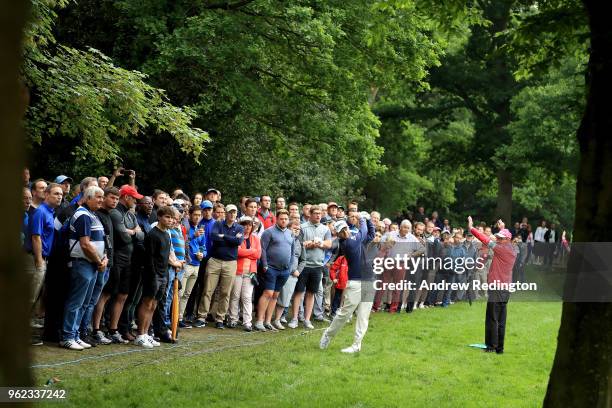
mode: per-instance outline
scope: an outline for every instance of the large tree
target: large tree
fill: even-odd
[[[22,38],[28,12],[28,8],[26,2],[6,2],[2,7],[0,18],[0,92],[0,132],[1,136],[0,147],[4,155],[0,165],[1,172],[5,177],[3,190],[6,195],[0,202],[0,211],[5,220],[5,232],[0,239],[0,334],[0,386],[31,386],[32,380],[30,369],[29,322],[30,311],[28,299],[29,287],[29,278],[24,272],[24,264],[19,239],[23,209],[21,204],[22,186],[23,147],[24,137],[20,124],[27,104],[27,92],[19,80],[19,73],[22,51]]]
[[[582,261],[575,250],[570,256],[565,296],[572,296],[579,282],[588,281],[596,284],[605,296],[600,298],[601,302],[564,303],[557,349],[544,404],[545,407],[612,407],[612,305],[609,301],[612,288],[609,268],[606,275],[599,275]],[[608,97],[612,92],[612,30],[608,21],[605,2],[585,0],[584,4],[588,17],[588,26],[590,30],[590,55],[587,74],[587,106],[577,134],[580,147],[580,161],[576,192],[576,212],[574,230],[574,242],[612,242],[612,138],[609,133],[612,126],[612,112]],[[581,12],[579,7],[573,11]]]

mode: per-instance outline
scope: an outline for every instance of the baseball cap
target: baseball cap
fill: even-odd
[[[235,205],[231,204],[230,204],[228,205],[227,205],[225,209],[227,211],[225,212],[237,211],[237,207]]]
[[[132,197],[136,199],[142,199],[144,195],[139,194],[135,188],[129,185],[125,185],[120,188],[120,196],[127,195]]]
[[[338,207],[338,204],[335,202],[332,201],[327,204],[328,209],[330,207],[334,207],[332,206]]]
[[[239,219],[239,223],[241,224],[246,223],[251,223],[253,222],[253,218],[249,216],[244,215]]]
[[[206,192],[205,194],[214,193],[219,194],[219,190],[218,190],[214,188],[209,188]]]
[[[321,218],[320,222],[324,224],[326,224],[331,222],[334,220],[329,216],[325,216]]]
[[[509,230],[504,228],[505,229],[503,229],[495,234],[495,236],[501,238],[512,239],[512,235]]]
[[[365,211],[361,211],[363,212],[360,212],[360,217],[366,219],[366,220],[370,220],[370,218],[371,218],[369,213]]]
[[[201,202],[200,207],[203,209],[212,209],[213,207],[213,206],[212,202],[208,200],[205,200]]]
[[[435,226],[434,225],[433,231],[441,231],[441,229],[439,227]]]
[[[69,183],[73,183],[73,179],[67,176],[63,175],[60,175],[55,178],[54,182],[58,184],[62,184],[63,182],[68,181]]]
[[[335,222],[334,227],[335,231],[338,233],[344,229],[344,228],[348,228],[348,224],[343,220],[342,220]]]
[[[173,207],[182,214],[184,212],[184,208],[183,210],[182,205],[175,202],[172,204],[172,208]]]
[[[343,210],[344,211],[345,210],[344,206],[340,205],[338,205],[337,208]]]

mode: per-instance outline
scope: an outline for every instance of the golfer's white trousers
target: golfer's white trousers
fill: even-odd
[[[373,304],[373,301],[362,301],[362,281],[349,280],[342,294],[343,302],[334,319],[329,327],[326,331],[328,337],[333,338],[342,328],[356,310],[356,322],[355,335],[353,345],[360,348],[362,340],[367,331],[370,312]]]

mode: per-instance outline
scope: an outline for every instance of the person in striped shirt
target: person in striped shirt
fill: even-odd
[[[97,278],[97,274],[105,271],[108,260],[105,252],[104,227],[94,212],[99,210],[104,199],[104,191],[95,185],[86,189],[83,195],[86,201],[77,210],[70,220],[70,230],[69,243],[71,262],[70,269],[70,289],[65,304],[62,334],[62,340],[59,346],[72,350],[83,350],[92,346],[80,339],[78,330],[86,307],[89,303]]]
[[[170,237],[171,247],[168,269],[168,285],[166,290],[165,297],[158,306],[160,314],[163,318],[163,325],[158,325],[157,318],[155,322],[155,330],[162,342],[172,342],[171,334],[169,329],[171,322],[171,309],[173,297],[173,282],[176,277],[180,282],[184,273],[184,267],[186,263],[186,238],[181,227],[182,225],[181,221],[183,216],[182,211],[179,207],[173,206],[174,224],[168,231]]]

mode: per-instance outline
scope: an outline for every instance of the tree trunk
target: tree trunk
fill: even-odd
[[[609,15],[606,11],[607,2],[592,0],[584,2],[589,17],[591,45],[587,81],[587,107],[578,132],[581,156],[577,185],[574,240],[578,242],[612,242],[612,139],[609,134],[612,127],[612,111],[609,99],[612,92],[612,31],[609,24]],[[556,354],[544,403],[544,407],[612,407],[612,303],[569,303],[564,304]],[[565,290],[566,295],[572,292],[572,285],[578,279],[586,279],[592,271],[577,268],[572,260],[576,255],[574,250],[570,256],[567,284]],[[608,277],[607,290],[611,290]]]
[[[507,226],[512,226],[512,221],[511,217],[512,209],[512,191],[513,187],[512,180],[512,174],[510,170],[501,169],[497,171],[498,188],[496,209],[494,214],[496,220],[501,218]]]
[[[0,386],[28,386],[33,383],[30,372],[29,283],[28,277],[24,273],[22,251],[19,239],[23,214],[22,198],[22,179],[24,140],[20,125],[26,102],[24,87],[19,85],[19,70],[22,53],[21,47],[23,30],[27,15],[29,2],[19,1],[3,2],[0,18],[0,113],[0,149],[2,156],[0,163],[0,172],[3,176],[3,187],[6,194],[0,202],[0,214],[2,214],[4,230],[0,238]]]

